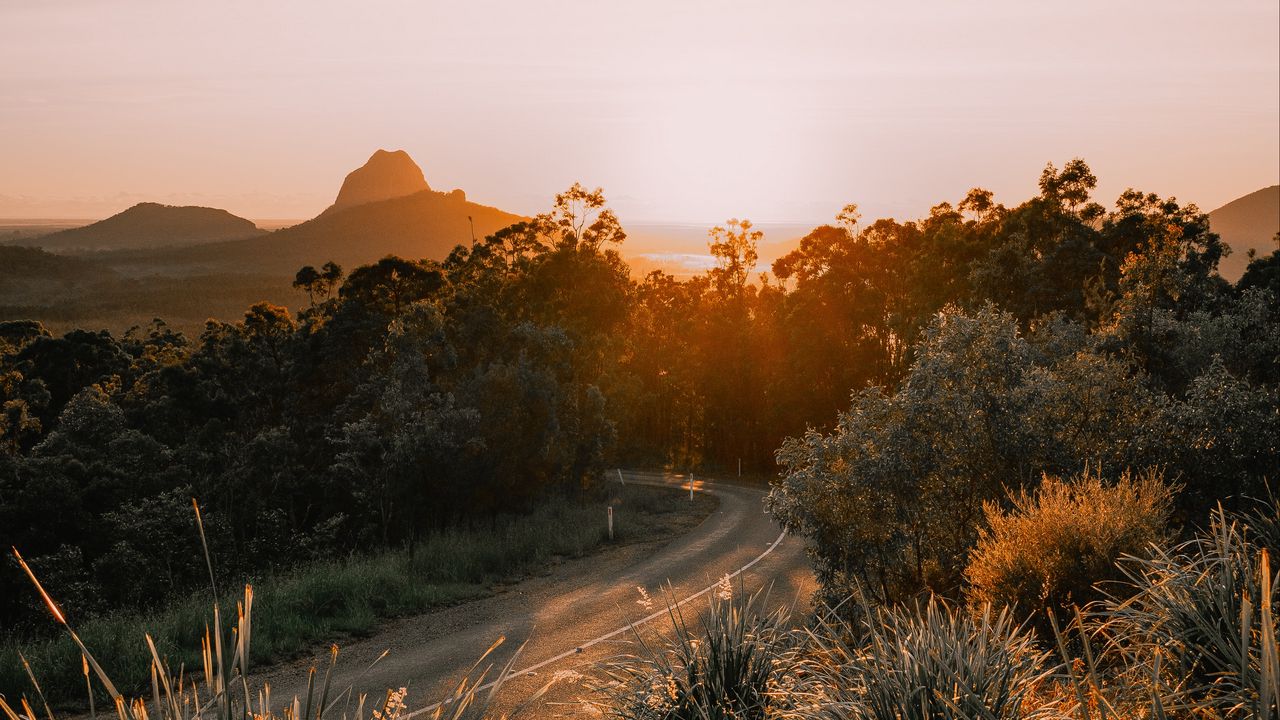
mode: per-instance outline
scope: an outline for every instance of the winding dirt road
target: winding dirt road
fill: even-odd
[[[523,643],[513,674],[502,687],[497,704],[503,708],[515,707],[558,675],[569,675],[523,712],[522,717],[583,716],[591,711],[580,701],[585,692],[573,674],[590,672],[595,663],[627,650],[632,624],[643,622],[644,633],[669,630],[663,598],[679,600],[687,617],[706,608],[712,588],[728,573],[749,592],[771,585],[770,599],[775,603],[807,603],[816,584],[805,560],[802,541],[784,536],[762,509],[763,488],[728,483],[695,481],[695,491],[716,494],[720,507],[692,531],[663,543],[637,544],[557,565],[549,574],[520,582],[497,595],[428,614],[389,622],[375,636],[343,646],[333,681],[335,689],[351,684],[380,702],[387,688],[408,687],[406,702],[413,718],[422,720],[429,714],[422,712],[446,696],[478,658],[500,636],[507,639],[485,662],[495,664],[491,677]],[[326,653],[268,669],[255,677],[255,686],[268,681],[277,707],[283,699],[305,692],[307,667],[328,665]],[[678,476],[623,471],[627,482],[686,486],[687,480]],[[390,653],[361,678],[361,673],[386,649]],[[647,609],[637,588],[644,588],[654,602]]]

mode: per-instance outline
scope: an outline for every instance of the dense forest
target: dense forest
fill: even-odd
[[[758,233],[747,220],[730,220],[708,238],[716,267],[685,282],[658,271],[635,281],[617,251],[627,235],[600,192],[573,186],[546,213],[455,250],[442,261],[389,258],[345,272],[335,264],[300,269],[294,284],[310,301],[297,315],[270,303],[253,304],[238,323],[209,322],[198,338],[185,337],[159,320],[118,337],[84,328],[55,337],[35,321],[0,323],[0,546],[19,546],[56,597],[82,613],[152,605],[195,586],[204,570],[190,520],[190,497],[199,498],[222,573],[241,576],[339,551],[407,547],[432,530],[535,505],[542,497],[588,493],[608,466],[627,464],[778,475],[767,506],[789,529],[806,537],[824,590],[837,597],[856,585],[890,601],[927,589],[956,596],[969,552],[982,538],[985,513],[1050,476],[1155,472],[1172,491],[1169,510],[1181,523],[1197,523],[1216,502],[1265,495],[1280,460],[1280,253],[1256,259],[1234,287],[1215,273],[1224,248],[1196,206],[1128,190],[1107,210],[1091,197],[1097,182],[1084,161],[1043,172],[1038,196],[1010,208],[980,188],[918,220],[863,223],[855,205],[811,232],[767,273],[756,273]],[[38,632],[40,610],[16,567],[0,568],[0,623],[20,634]]]
[[[11,319],[38,319],[51,334],[61,334],[69,330],[144,327],[154,319],[157,306],[164,309],[166,325],[178,332],[199,334],[209,317],[234,318],[241,316],[246,308],[264,300],[278,304],[295,304],[303,295],[290,286],[289,275],[262,274],[252,270],[240,273],[167,275],[114,264],[97,255],[59,255],[39,248],[0,244],[0,317]]]

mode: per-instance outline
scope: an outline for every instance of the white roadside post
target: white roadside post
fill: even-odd
[[[691,471],[689,478],[689,493],[691,503],[694,499],[694,476]]]
[[[612,506],[609,506],[607,511],[608,525],[608,536],[610,541],[613,541],[614,537],[613,518],[613,510]]]

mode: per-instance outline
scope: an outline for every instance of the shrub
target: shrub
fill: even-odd
[[[801,675],[808,679],[798,717],[848,718],[852,720],[946,720],[953,718],[1028,719],[1065,717],[1058,702],[1043,700],[1042,692],[1055,668],[1037,648],[1032,634],[1014,621],[1007,608],[996,612],[988,605],[970,613],[932,598],[927,605],[886,610],[865,608],[860,632],[831,615],[808,632],[809,646]]]
[[[668,613],[675,627],[674,638],[663,646],[650,645],[637,633],[635,644],[640,650],[611,662],[602,669],[606,682],[598,687],[608,698],[603,709],[612,716],[626,720],[761,720],[770,716],[781,696],[774,691],[776,668],[788,658],[787,635],[782,629],[788,613],[783,609],[766,612],[768,596],[735,594],[727,578],[712,596],[711,607],[703,616],[700,627],[691,628],[679,606],[668,604]]]
[[[1063,618],[1065,609],[1101,599],[1100,584],[1125,578],[1116,563],[1123,555],[1146,556],[1152,544],[1163,541],[1173,493],[1154,470],[1135,476],[1126,471],[1115,484],[1106,484],[1099,473],[1087,471],[1067,482],[1047,475],[1034,493],[1022,491],[1012,498],[1012,507],[1007,511],[989,502],[985,507],[987,529],[982,531],[965,572],[969,601],[975,605],[990,604],[1015,607],[1026,615],[1048,608]],[[1039,622],[1043,639],[1050,639],[1048,623]]]
[[[1214,515],[1208,532],[1172,549],[1159,549],[1149,558],[1127,558],[1121,565],[1136,591],[1129,598],[1110,598],[1101,612],[1103,635],[1109,638],[1109,650],[1126,662],[1128,686],[1147,688],[1165,709],[1202,716],[1265,718],[1277,717],[1276,703],[1280,696],[1280,664],[1277,623],[1280,601],[1276,588],[1280,581],[1267,549],[1255,544],[1245,519],[1233,517],[1219,509]]]

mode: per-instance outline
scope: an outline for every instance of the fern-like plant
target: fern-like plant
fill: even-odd
[[[809,630],[805,666],[800,675],[808,679],[797,715],[845,720],[941,720],[979,718],[994,720],[1033,720],[1066,717],[1061,703],[1044,699],[1042,692],[1056,668],[1038,647],[1028,627],[1016,623],[1007,609],[995,612],[989,604],[969,611],[932,599],[924,605],[884,609],[863,608],[860,630],[831,614]]]
[[[789,652],[785,621],[789,614],[785,607],[767,611],[768,594],[735,592],[726,579],[712,596],[710,607],[693,624],[686,618],[684,607],[668,602],[668,615],[674,627],[671,639],[659,642],[636,633],[633,643],[637,651],[613,659],[602,667],[604,679],[597,687],[607,699],[600,705],[605,712],[622,720],[761,720],[774,714],[775,704],[782,699],[775,686],[777,669],[785,664]]]
[[[1106,602],[1100,614],[1104,622],[1099,633],[1109,638],[1109,650],[1125,659],[1128,684],[1148,687],[1159,705],[1166,710],[1218,717],[1276,719],[1280,685],[1280,652],[1277,647],[1277,618],[1280,608],[1276,587],[1280,580],[1268,550],[1254,542],[1245,519],[1231,516],[1220,508],[1213,515],[1208,532],[1171,549],[1158,548],[1150,558],[1129,558],[1122,566],[1136,590],[1131,598]]]

